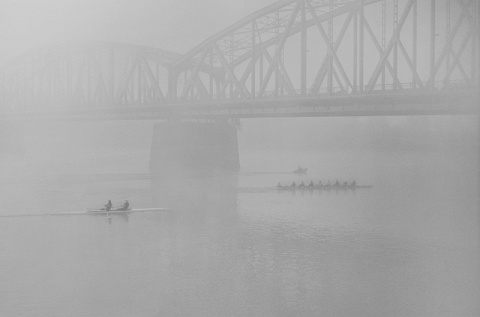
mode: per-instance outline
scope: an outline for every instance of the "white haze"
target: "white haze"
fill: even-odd
[[[224,0],[144,0],[140,1],[122,0],[46,0],[42,1],[30,0],[1,0],[0,5],[0,42],[2,46],[0,53],[0,63],[26,50],[57,41],[78,41],[93,40],[108,41],[153,46],[181,53],[185,53],[203,40],[243,17],[273,2],[268,0],[250,0],[246,1]]]
[[[473,116],[423,116],[417,117],[242,119],[238,134],[241,171],[262,173],[240,177],[240,185],[256,187],[303,180],[290,172],[299,165],[309,168],[309,180],[340,179],[375,185],[373,190],[353,193],[277,194],[234,194],[222,205],[223,192],[211,194],[216,199],[206,199],[202,192],[192,199],[190,193],[178,197],[192,206],[192,213],[132,217],[129,223],[115,218],[111,227],[104,218],[16,218],[0,221],[0,282],[0,316],[159,316],[200,314],[197,307],[208,306],[205,315],[374,316],[466,316],[477,309],[475,301],[478,296],[478,213],[476,208],[477,118]],[[81,210],[112,200],[116,203],[128,198],[134,206],[163,206],[164,191],[147,182],[100,182],[105,176],[148,173],[153,121],[42,122],[0,122],[0,196],[3,206],[0,214]],[[0,65],[24,51],[53,42],[95,40],[147,45],[184,53],[225,27],[275,1],[262,0],[0,0]],[[255,306],[248,312],[245,302],[274,307],[276,314]],[[289,311],[291,298],[299,307],[316,311]],[[219,300],[207,301],[213,291]],[[157,313],[138,313],[149,308]],[[96,182],[84,182],[91,175]]]

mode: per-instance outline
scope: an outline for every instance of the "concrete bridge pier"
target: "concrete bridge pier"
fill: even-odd
[[[226,121],[219,122],[166,122],[154,124],[151,148],[150,163],[150,173],[155,176],[163,177],[170,176],[174,177],[181,176],[211,176],[221,173],[236,173],[239,169],[239,154],[236,128]]]

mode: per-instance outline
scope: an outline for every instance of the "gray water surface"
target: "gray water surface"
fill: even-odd
[[[119,205],[123,199],[129,199],[133,207],[172,207],[172,211],[111,217],[97,216],[36,217],[32,218],[0,218],[0,316],[10,317],[123,316],[474,316],[478,314],[478,216],[475,156],[461,158],[443,153],[379,153],[356,152],[354,158],[349,152],[295,153],[296,159],[309,168],[309,173],[301,177],[286,173],[298,167],[282,153],[255,153],[242,157],[242,173],[237,176],[197,179],[152,180],[141,175],[89,179],[70,177],[41,182],[32,180],[16,182],[6,178],[0,187],[3,204],[0,214],[60,212],[80,210],[105,203],[108,198]],[[307,192],[248,191],[239,193],[236,188],[260,188],[293,181],[327,180],[336,178],[374,185],[372,189],[351,191]]]

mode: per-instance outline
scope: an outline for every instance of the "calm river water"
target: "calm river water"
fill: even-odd
[[[242,155],[242,172],[237,176],[202,179],[151,180],[143,176],[118,174],[82,176],[68,175],[41,180],[25,177],[20,180],[4,179],[0,186],[2,202],[1,214],[59,212],[80,210],[105,203],[108,198],[118,205],[128,198],[133,207],[173,207],[169,212],[136,214],[125,217],[83,216],[0,218],[0,317],[155,316],[476,316],[479,312],[479,229],[477,197],[476,155],[449,154],[445,152],[376,154],[371,152],[275,153],[271,152]],[[372,184],[374,188],[353,191],[295,192],[262,191],[257,188],[296,181],[337,179]],[[309,168],[308,174],[300,177],[290,173],[300,163]]]

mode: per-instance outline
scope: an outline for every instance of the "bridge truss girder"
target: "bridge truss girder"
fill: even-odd
[[[100,42],[90,42],[81,44],[63,43],[41,48],[21,56],[1,70],[0,87],[2,92],[0,102],[3,110],[18,111],[62,110],[89,108],[117,107],[154,104],[163,104],[171,102],[172,98],[169,94],[169,76],[171,63],[180,57],[180,55],[166,51],[148,47]]]
[[[178,54],[150,47],[98,42],[78,44],[61,43],[36,50],[22,56],[0,70],[0,112],[73,111],[132,108],[169,105],[179,106],[188,103],[217,105],[228,101],[274,99],[292,98],[300,102],[303,97],[316,98],[398,92],[429,93],[440,90],[478,91],[480,70],[479,53],[479,17],[480,3],[474,0],[280,0],[243,19],[206,40],[183,56]],[[165,115],[176,112],[168,109]]]
[[[172,79],[177,102],[274,98],[285,96],[352,94],[391,90],[416,90],[449,89],[453,87],[474,87],[478,81],[478,1],[472,0],[284,0],[267,7],[244,19],[208,39],[178,60],[174,67],[182,70],[187,65],[198,64],[182,78],[176,76]],[[203,73],[199,71],[199,65],[209,65],[216,72]]]

